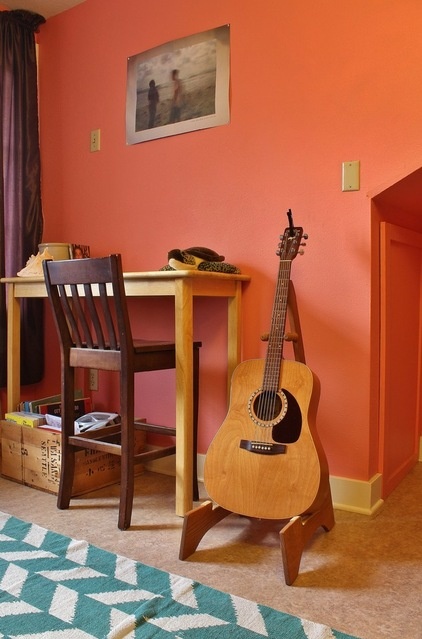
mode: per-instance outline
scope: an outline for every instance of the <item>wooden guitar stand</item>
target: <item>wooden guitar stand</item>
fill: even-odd
[[[335,523],[330,487],[327,476],[326,486],[321,487],[324,497],[319,507],[314,511],[294,516],[284,525],[279,534],[285,581],[287,585],[292,585],[298,575],[300,563],[304,548],[318,528],[322,527],[327,532],[332,529]],[[185,514],[179,556],[179,560],[184,560],[194,553],[205,534],[213,527],[223,519],[233,513],[219,506],[214,506],[211,501],[207,500],[198,507]],[[290,327],[292,331],[285,339],[293,342],[295,360],[305,363],[305,356],[295,293],[293,284],[290,280],[288,296],[288,308]]]

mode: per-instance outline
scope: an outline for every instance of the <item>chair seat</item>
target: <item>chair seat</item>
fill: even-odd
[[[166,341],[157,341],[149,340],[134,338],[133,343],[135,352],[142,352],[142,353],[154,351],[168,351],[175,350],[175,343]],[[196,341],[192,344],[194,348],[198,348],[202,346],[202,342]]]
[[[135,370],[142,372],[175,368],[176,364],[176,357],[175,344],[170,342],[152,342],[148,340],[142,340],[134,339],[135,363]],[[193,347],[194,352],[202,346],[202,342],[194,342]]]
[[[142,352],[161,351],[174,350],[175,346],[174,342],[164,341],[158,341],[135,338],[133,340],[133,345],[136,352]]]

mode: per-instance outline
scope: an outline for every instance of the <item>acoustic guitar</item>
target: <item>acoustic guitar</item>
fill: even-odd
[[[226,418],[211,443],[205,459],[204,477],[205,487],[211,499],[226,510],[250,517],[269,519],[284,519],[310,512],[319,507],[326,497],[328,488],[328,468],[324,452],[315,429],[315,422],[319,396],[319,381],[312,371],[302,362],[283,359],[288,297],[292,262],[300,250],[301,240],[306,238],[301,227],[294,227],[289,209],[289,227],[285,229],[277,252],[280,260],[266,359],[246,360],[239,364],[232,377],[229,409]]]

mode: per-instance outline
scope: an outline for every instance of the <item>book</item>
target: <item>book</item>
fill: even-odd
[[[34,428],[38,427],[46,423],[46,419],[38,413],[27,412],[21,411],[17,411],[13,412],[7,412],[5,415],[5,420],[10,421],[22,425],[28,426]]]
[[[75,398],[74,411],[75,409],[75,419],[79,418],[87,413],[91,412],[92,408],[92,402],[90,397],[85,397],[83,398]],[[61,416],[61,401],[56,402],[47,402],[47,403],[38,405],[38,409],[40,414],[47,415],[45,414],[53,415],[59,417]]]
[[[38,410],[39,405],[43,405],[52,403],[56,403],[61,401],[61,393],[45,397],[38,399],[30,401],[24,403],[26,408],[20,410],[24,410],[28,412],[39,413],[39,408]],[[79,399],[83,397],[83,393],[81,389],[77,389],[75,392],[75,398]]]
[[[40,399],[34,400],[26,400],[21,402],[19,406],[19,411],[24,412],[28,412],[37,413],[37,406],[39,402],[52,401],[59,401],[61,397],[60,393],[55,395],[51,396]]]

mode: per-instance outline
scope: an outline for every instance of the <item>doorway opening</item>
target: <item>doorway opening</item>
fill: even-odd
[[[373,445],[377,453],[378,470],[383,478],[383,499],[389,495],[418,460],[422,430],[422,167],[391,184],[383,187],[371,196],[372,252],[371,348],[371,417]]]

